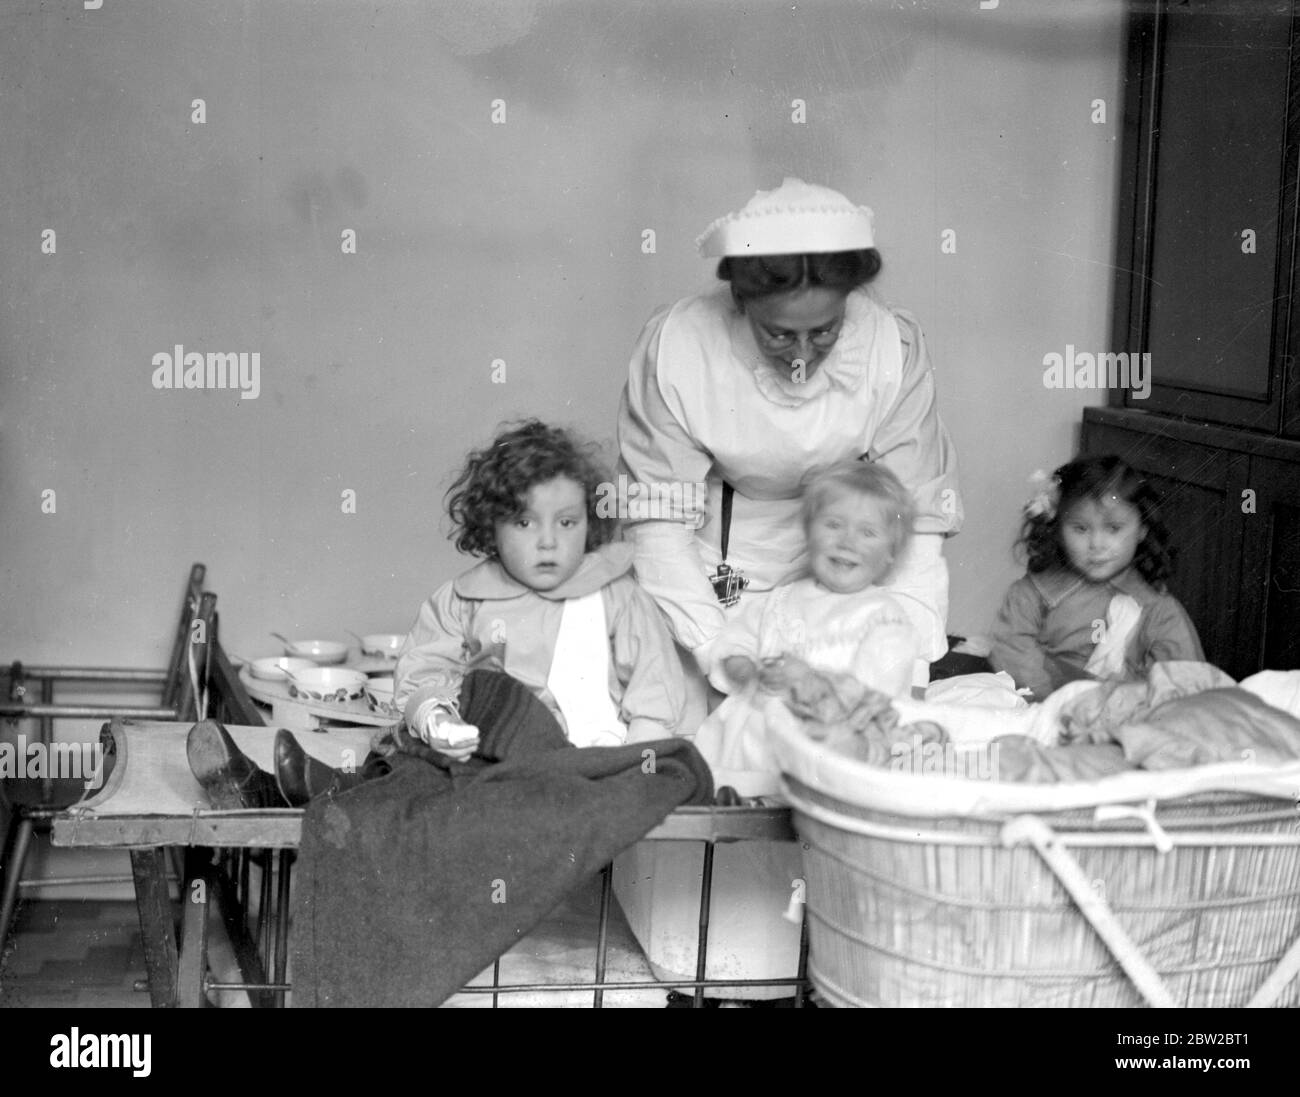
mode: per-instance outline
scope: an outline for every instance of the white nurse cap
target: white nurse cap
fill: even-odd
[[[839,192],[788,176],[779,187],[770,191],[759,191],[742,209],[715,220],[695,242],[704,257],[775,255],[835,252],[874,247],[874,214],[869,207],[855,205]]]

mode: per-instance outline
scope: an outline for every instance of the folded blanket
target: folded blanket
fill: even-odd
[[[1300,759],[1300,720],[1236,685],[1230,677],[1210,664],[1189,661],[1157,663],[1143,682],[1099,682],[1089,688],[1074,689],[1059,712],[1064,746],[1046,747],[1014,735],[997,739],[999,779],[1035,782],[1090,780],[1127,769],[1164,770],[1237,760],[1275,766]]]
[[[1114,733],[1130,764],[1150,770],[1182,768],[1218,762],[1241,761],[1277,766],[1300,758],[1300,721],[1240,687],[1213,689],[1168,701],[1151,710],[1144,720],[1125,725]]]
[[[1154,664],[1144,680],[1099,682],[1078,690],[1060,711],[1062,743],[1114,741],[1120,728],[1143,720],[1155,709],[1171,700],[1193,696],[1208,690],[1234,686],[1234,679],[1209,663],[1190,661],[1171,661]]]
[[[619,852],[652,829],[680,804],[710,802],[713,790],[709,770],[689,741],[665,740],[611,748],[572,748],[546,708],[523,686],[502,674],[477,670],[468,675],[459,701],[463,717],[482,731],[480,754],[462,765],[408,742],[387,757],[393,772],[335,797],[319,797],[306,810],[293,893],[294,1006],[435,1006],[450,996],[544,918],[572,889],[592,877]]]

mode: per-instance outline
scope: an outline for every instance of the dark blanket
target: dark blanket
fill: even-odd
[[[523,687],[502,675],[474,671],[460,697],[463,719],[479,726],[483,738],[477,756],[460,765],[431,752],[427,761],[418,745],[389,756],[390,773],[335,797],[317,798],[306,810],[292,897],[294,1006],[434,1006],[445,1000],[522,937],[573,890],[664,819],[678,804],[710,802],[713,792],[709,769],[690,742],[670,739],[613,748],[573,749],[546,709]]]

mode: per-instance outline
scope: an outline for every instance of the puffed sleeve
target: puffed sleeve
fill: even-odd
[[[658,361],[662,333],[670,311],[667,307],[650,318],[638,341],[629,366],[629,378],[621,399],[618,421],[620,472],[641,485],[692,485],[706,482],[713,463],[711,455],[696,444],[667,405],[658,385]],[[706,574],[693,534],[703,523],[702,502],[694,492],[682,492],[680,496],[691,501],[678,515],[629,522],[626,527],[635,547],[635,572],[640,583],[666,617],[673,638],[693,652],[713,640],[726,621]]]
[[[909,312],[894,309],[902,341],[903,359],[901,384],[894,403],[866,447],[870,457],[886,465],[913,493],[918,510],[915,531],[920,534],[951,533],[960,529],[964,514],[958,490],[958,466],[953,444],[937,410],[933,369],[919,324]]]
[[[467,648],[468,604],[454,593],[452,582],[447,582],[421,606],[417,618],[400,651],[395,673],[394,704],[411,724],[417,709],[428,700],[454,704],[458,699],[468,656]]]
[[[1154,663],[1166,661],[1205,661],[1205,656],[1195,627],[1182,605],[1173,596],[1163,596],[1148,606],[1140,630],[1138,641],[1141,650],[1136,653],[1141,660],[1143,672],[1149,670]]]
[[[685,681],[678,655],[663,619],[652,601],[630,577],[604,587],[606,610],[612,621],[612,644],[613,668],[622,689],[619,705],[621,719],[628,728],[628,742],[638,742],[682,735],[686,703]]]
[[[1052,678],[1039,637],[1046,613],[1046,603],[1028,576],[1011,584],[990,635],[990,661],[994,668],[1009,673],[1018,687],[1028,687],[1039,701],[1052,692]]]

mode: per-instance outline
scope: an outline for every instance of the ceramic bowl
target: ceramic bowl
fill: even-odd
[[[395,683],[393,677],[380,677],[369,679],[364,688],[368,704],[372,711],[380,715],[397,717],[401,715],[393,704]]]
[[[363,654],[378,656],[395,659],[405,639],[405,634],[369,634],[362,637],[361,649]]]
[[[292,696],[316,702],[341,703],[360,697],[367,682],[367,677],[363,672],[334,667],[313,667],[294,671],[289,674],[290,683],[289,691]]]
[[[306,658],[284,657],[267,657],[254,660],[249,664],[250,673],[254,678],[275,681],[282,681],[286,680],[290,671],[309,669],[317,664]]]
[[[317,665],[331,665],[342,663],[347,657],[349,649],[347,644],[337,642],[316,640],[291,641],[286,646],[286,655],[293,657],[306,659]]]

